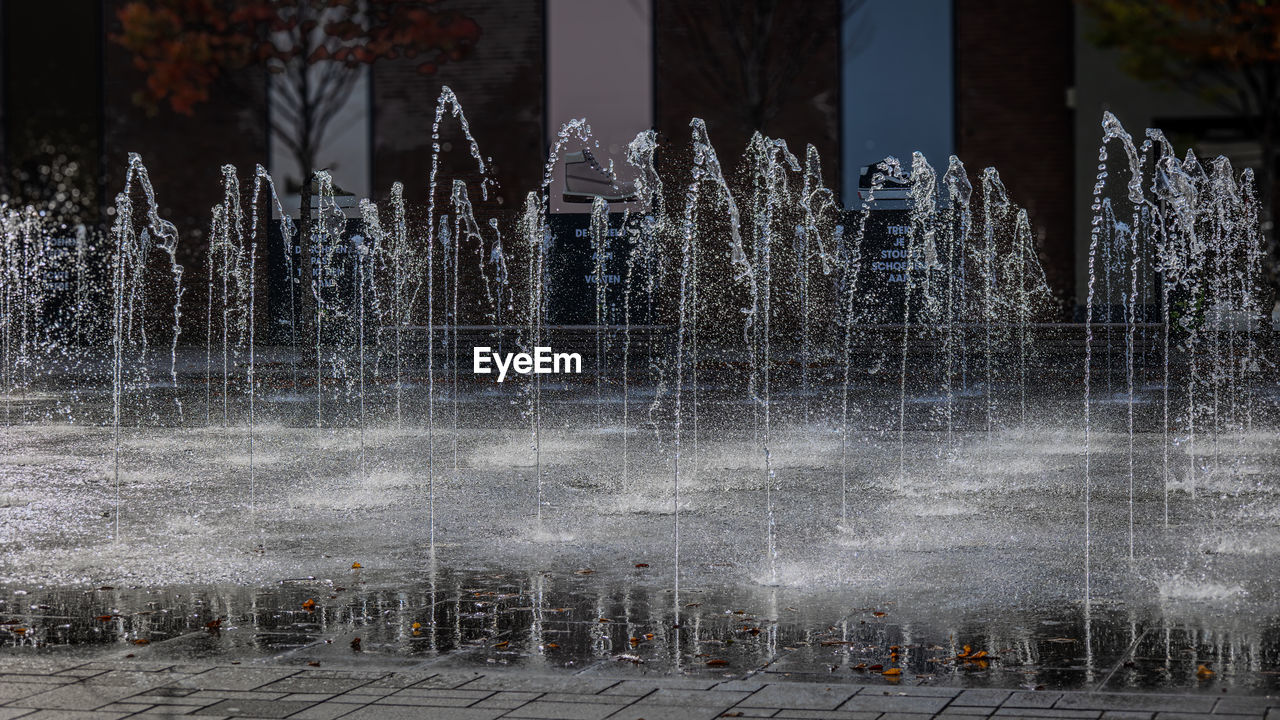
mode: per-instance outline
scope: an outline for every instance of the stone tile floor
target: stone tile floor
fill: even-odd
[[[1280,696],[1267,697],[1202,693],[1175,694],[1026,691],[903,685],[896,686],[796,681],[767,673],[734,680],[656,676],[543,675],[517,671],[470,672],[426,666],[384,669],[269,665],[225,665],[130,661],[86,661],[0,658],[0,720],[114,720],[118,718],[289,718],[293,720],[411,720],[494,720],[498,718],[558,720],[708,720],[715,718],[769,718],[849,720],[905,720],[933,718],[1077,718],[1087,720],[1166,720],[1198,718],[1280,720]]]

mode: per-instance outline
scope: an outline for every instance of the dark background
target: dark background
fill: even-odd
[[[142,153],[158,189],[162,211],[189,239],[182,246],[189,279],[200,282],[210,207],[221,199],[220,166],[231,162],[246,174],[254,163],[270,163],[266,73],[256,66],[230,73],[211,88],[211,97],[188,115],[135,102],[145,79],[124,47],[114,41],[124,0],[1,0],[0,5],[0,190],[10,202],[44,201],[85,222],[105,225],[111,200],[122,185],[128,151]],[[1086,26],[1093,22],[1081,6],[1066,0],[952,0],[952,60],[941,72],[953,73],[954,149],[975,176],[985,166],[997,166],[1014,200],[1030,211],[1048,278],[1067,313],[1078,302],[1087,218],[1080,213],[1090,191],[1101,109],[1123,106],[1131,132],[1158,120],[1172,127],[1175,141],[1195,145],[1233,125],[1224,112],[1191,93],[1126,75],[1118,50],[1099,48]],[[654,125],[677,157],[688,134],[689,117],[703,117],[720,148],[742,148],[755,128],[784,139],[795,149],[812,142],[826,159],[826,181],[847,192],[857,168],[842,167],[841,111],[841,20],[857,0],[746,0],[728,5],[747,15],[765,5],[774,11],[769,25],[744,33],[771,67],[782,67],[788,79],[782,92],[760,99],[731,75],[715,80],[693,70],[711,63],[732,63],[734,23],[719,0],[652,0]],[[441,84],[451,85],[463,103],[473,130],[502,183],[491,202],[513,210],[540,181],[546,152],[545,3],[556,0],[446,0],[437,4],[472,17],[482,34],[471,55],[424,75],[413,60],[383,60],[372,65],[368,102],[371,116],[371,179],[375,198],[384,196],[393,181],[403,181],[410,201],[424,201],[430,167],[430,120]],[[1251,161],[1258,140],[1246,129],[1210,147]],[[471,167],[464,153],[453,153],[446,171],[465,177]],[[451,124],[446,139],[462,145]]]

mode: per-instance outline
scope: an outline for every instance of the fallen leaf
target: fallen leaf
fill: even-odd
[[[502,642],[495,643],[493,647],[500,649],[508,647],[511,641],[500,641]]]
[[[362,650],[361,637],[356,637],[351,641],[350,646],[352,650],[358,652]]]
[[[417,630],[421,628],[421,623],[419,622],[413,622],[411,626],[412,629]]]
[[[320,662],[316,661],[307,662],[310,667],[318,667],[320,666]]]
[[[869,670],[874,671],[879,671],[883,670],[883,664],[873,664],[868,667]]]
[[[630,645],[634,648],[641,642],[638,637],[632,636],[629,640]]]
[[[361,569],[363,566],[358,562],[353,562],[352,566],[351,564],[351,569]]]
[[[309,611],[313,610],[316,605],[315,599],[308,599],[302,603],[302,609]]]
[[[647,633],[643,635],[646,640],[653,640],[654,638],[654,634],[652,633]]]
[[[864,671],[868,668],[866,663],[860,663],[852,668],[852,669],[856,671]]]
[[[650,567],[648,563],[637,563],[636,565],[635,563],[635,568],[643,569],[644,568],[648,568]]]
[[[1213,676],[1216,673],[1203,664],[1198,666],[1196,673],[1197,677],[1201,679],[1206,679]]]
[[[598,621],[600,623],[607,623],[611,622],[609,619],[605,618],[599,618]]]
[[[11,629],[13,633],[21,635],[25,634],[27,632],[27,628],[21,627],[15,627]]]
[[[582,575],[587,575],[594,574],[594,570],[587,568],[583,568],[576,571],[575,570],[575,574]]]
[[[891,668],[883,671],[882,675],[890,677],[896,677],[901,675],[902,671],[898,668]]]
[[[886,612],[880,611],[873,611],[873,616],[877,617],[877,618],[886,616],[887,614]]]
[[[558,649],[560,646],[556,643],[546,643],[543,647],[550,649]]]
[[[213,620],[206,623],[205,627],[209,629],[219,629],[222,621],[221,617],[217,619]]]
[[[706,665],[710,667],[722,667],[728,665],[728,661],[721,659],[711,659],[706,662]]]
[[[116,616],[110,615],[97,616],[96,619],[100,621],[105,622],[112,620]]]
[[[148,645],[150,642],[150,640],[146,638],[139,638],[134,640],[133,639],[133,644],[141,646],[142,645]]]

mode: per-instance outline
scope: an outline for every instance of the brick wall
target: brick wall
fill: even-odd
[[[1073,9],[1070,0],[1047,0],[1031,3],[1014,0],[955,0],[955,78],[957,153],[974,176],[987,165],[997,167],[1013,201],[1026,208],[1040,243],[1042,259],[1050,284],[1062,300],[1074,296],[1073,237],[1073,114],[1066,104],[1067,89],[1073,85]]]

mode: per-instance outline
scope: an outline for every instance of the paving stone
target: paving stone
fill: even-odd
[[[1034,712],[1030,712],[1025,709],[1011,708],[1005,707],[999,708],[993,717],[998,718],[1003,718],[1011,716],[1033,716],[1039,718],[1061,718],[1087,720],[1091,720],[1099,718],[1101,714],[1101,710],[1096,710],[1045,708],[1036,708]]]
[[[290,716],[290,720],[334,720],[353,711],[355,706],[348,704],[328,702],[324,702],[312,706]]]
[[[50,691],[51,686],[47,684],[39,683],[15,682],[0,682],[0,703],[3,703],[27,697],[38,693]]]
[[[27,715],[34,712],[32,709],[22,708],[0,707],[0,720],[10,720]]]
[[[81,667],[77,667],[60,671],[54,674],[58,676],[63,676],[84,678],[91,677],[107,672],[106,670]]]
[[[398,706],[431,707],[467,707],[475,703],[476,699],[466,698],[433,697],[402,695],[399,694],[376,699],[372,704],[378,706],[386,706],[393,705]]]
[[[508,710],[517,708],[531,701],[540,695],[536,693],[504,693],[500,692],[476,702],[469,706],[475,708],[499,709]]]
[[[928,697],[893,695],[878,695],[867,693],[859,693],[841,705],[837,709],[851,711],[877,711],[887,713],[932,714],[938,712],[950,702],[950,697]]]
[[[959,688],[927,685],[894,685],[892,686],[863,686],[858,694],[874,694],[908,696],[936,697],[953,698],[960,694],[963,690]]]
[[[204,707],[218,701],[218,699],[202,697],[159,695],[146,693],[130,696],[126,699],[130,702],[154,705],[200,707]]]
[[[424,688],[407,688],[396,692],[393,696],[423,697],[436,698],[453,698],[478,700],[492,695],[494,691],[479,689]]]
[[[832,710],[828,711],[812,710],[799,710],[783,709],[772,717],[777,718],[784,718],[798,720],[877,720],[882,714],[876,711],[842,711]]]
[[[765,708],[735,708],[730,711],[721,714],[721,717],[740,717],[769,718],[773,717],[778,711],[777,709]]]
[[[204,673],[189,676],[172,684],[181,687],[187,687],[205,690],[228,690],[249,691],[256,690],[263,686],[297,674],[297,669],[259,667],[247,668],[235,667],[231,668],[219,667]]]
[[[187,676],[183,674],[178,674],[166,669],[157,671],[119,670],[105,671],[81,681],[84,685],[99,686],[122,686],[153,687],[170,684],[176,680]]]
[[[554,692],[569,692],[577,694],[597,694],[618,684],[619,679],[557,675],[541,675],[543,676],[493,674],[476,678],[456,687],[460,689],[478,689],[510,691]]]
[[[318,693],[332,695],[343,693],[368,684],[373,679],[349,679],[306,677],[294,676],[275,681],[259,687],[259,691],[294,693]]]
[[[1147,695],[1100,693],[1066,693],[1053,707],[1060,709],[1108,709],[1119,710],[1128,709],[1193,713],[1210,713],[1218,698],[1190,695],[1171,696],[1165,695]]]
[[[1204,713],[1188,712],[1189,713],[1179,712],[1174,712],[1166,711],[1164,712],[1159,712],[1155,715],[1156,720],[1205,720],[1208,715]]]
[[[1102,716],[1103,720],[1152,720],[1155,713],[1151,712],[1128,710],[1112,710],[1108,711],[1104,711]]]
[[[450,689],[460,687],[476,680],[484,676],[452,673],[439,673],[410,685],[400,687]],[[380,681],[376,681],[369,686],[379,686]]]
[[[104,686],[98,687],[83,685],[72,685],[59,687],[10,702],[11,706],[45,709],[76,710],[94,710],[139,693],[140,688],[121,686]]]
[[[1221,697],[1213,708],[1213,714],[1245,714],[1262,715],[1270,707],[1280,708],[1280,697]]]
[[[507,711],[498,709],[456,708],[381,705],[361,707],[342,717],[342,720],[495,720]]]
[[[930,720],[935,717],[935,713],[911,713],[887,712],[879,716],[879,720]]]
[[[1271,708],[1268,712],[1264,720],[1280,720],[1280,708]]]
[[[608,716],[608,720],[715,720],[721,717],[721,711],[708,708],[686,707],[680,707],[661,705],[649,705],[638,703],[623,708]]]
[[[706,707],[728,707],[738,704],[752,694],[744,691],[728,691],[716,690],[706,691],[663,688],[643,698],[643,702],[648,705],[672,705]]]
[[[977,689],[966,689],[956,696],[950,706],[984,706],[997,707],[1010,698],[1012,692],[1007,690],[979,688]]]
[[[160,696],[179,697],[185,697],[193,694],[198,691],[192,688],[185,688],[169,686],[162,686],[149,689],[148,694]]]
[[[57,675],[38,673],[22,674],[16,673],[0,673],[0,684],[6,684],[11,682],[32,683],[36,683],[46,685],[62,685],[73,684],[79,682],[80,678],[69,676]]]
[[[246,700],[237,699],[235,700],[224,700],[192,713],[193,716],[199,716],[212,715],[230,717],[283,718],[312,706],[315,703],[305,703],[280,701]]]
[[[211,698],[215,700],[231,699],[254,700],[277,700],[283,698],[287,693],[274,693],[255,691],[211,690],[202,690],[196,692],[189,696],[193,698]]]
[[[504,717],[518,718],[532,718],[548,720],[603,720],[624,707],[622,704],[545,702],[541,700],[535,700],[516,709],[508,711]]]
[[[23,720],[115,720],[126,717],[126,713],[114,712],[71,710],[54,710],[47,709],[36,711],[30,714],[21,716]]]
[[[302,670],[294,677],[310,679],[362,680],[366,682],[370,682],[394,675],[386,671],[376,670],[324,669],[307,668]]]
[[[71,669],[88,667],[86,663],[72,660],[45,658],[12,656],[0,658],[0,674],[20,674],[55,675]]]
[[[193,716],[187,715],[176,715],[171,712],[165,711],[160,712],[154,711],[148,711],[139,714],[128,716],[128,720],[171,720],[176,717],[191,720]],[[232,720],[227,716],[221,716],[201,715],[198,720]]]
[[[192,675],[206,672],[213,669],[218,666],[211,664],[196,664],[179,664],[172,666],[171,670],[176,673]]]
[[[304,702],[321,702],[329,700],[334,695],[326,693],[291,693],[282,698],[283,701]]]
[[[990,715],[995,712],[997,708],[993,706],[982,706],[978,705],[970,706],[956,706],[954,702],[945,708],[939,713],[939,717],[966,717],[970,718],[985,717]]]
[[[542,695],[538,700],[550,702],[568,702],[573,703],[577,702],[617,704],[628,704],[639,699],[640,695],[611,695],[602,693],[598,694],[582,694],[570,692],[549,692]]]
[[[834,710],[855,694],[857,688],[849,688],[836,685],[830,686],[823,686],[804,684],[770,684],[738,703],[745,707],[763,707],[799,709]]]
[[[757,680],[730,680],[718,683],[714,687],[718,690],[728,690],[737,691],[756,692],[769,683]]]
[[[601,694],[612,695],[643,696],[660,689],[708,690],[722,683],[711,680],[676,678],[666,679],[657,678],[650,680],[625,680],[603,690]],[[759,683],[745,691],[752,692],[760,687],[764,683]]]
[[[154,705],[144,703],[124,702],[110,704],[99,709],[99,711],[106,712],[122,712],[131,714],[146,711],[152,709]]]
[[[365,697],[374,698],[389,695],[398,691],[396,688],[388,688],[363,686],[343,693],[342,696],[347,697]]]
[[[1050,708],[1062,697],[1062,693],[1056,692],[1026,691],[1016,691],[1002,704],[1002,708]]]
[[[392,688],[396,689],[407,687],[439,675],[439,671],[417,671],[409,672],[394,673],[373,681],[364,687],[371,688]]]

